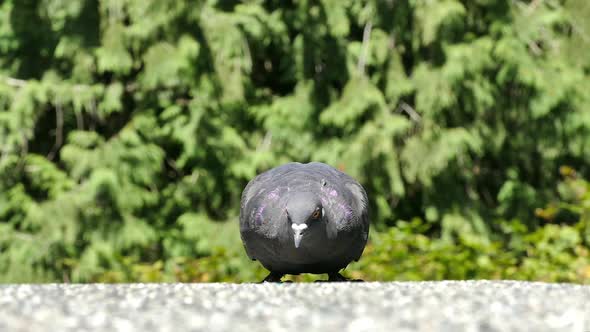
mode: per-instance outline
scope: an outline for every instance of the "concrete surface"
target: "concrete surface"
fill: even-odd
[[[38,285],[0,285],[0,331],[253,331],[496,331],[529,331],[590,332],[590,286],[503,281],[460,281],[456,282],[431,282],[272,284],[138,284],[116,285],[91,284],[85,285],[60,284]]]

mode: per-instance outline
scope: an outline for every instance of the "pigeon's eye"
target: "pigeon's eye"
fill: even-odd
[[[321,212],[318,208],[317,211],[316,209],[312,215],[313,220],[314,219],[318,219],[320,217],[321,213]]]

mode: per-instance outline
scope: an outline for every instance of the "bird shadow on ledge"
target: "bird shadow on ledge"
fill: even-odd
[[[344,276],[339,273],[328,273],[328,280],[320,279],[313,281],[316,282],[365,282],[361,279],[354,279],[348,278]],[[293,280],[287,280],[283,281],[282,279],[284,275],[275,273],[270,273],[268,276],[258,283],[291,283],[296,282]]]

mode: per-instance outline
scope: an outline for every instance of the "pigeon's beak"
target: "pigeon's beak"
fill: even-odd
[[[299,248],[301,240],[303,235],[303,231],[308,227],[306,224],[293,224],[291,225],[294,232],[294,242],[295,248]]]

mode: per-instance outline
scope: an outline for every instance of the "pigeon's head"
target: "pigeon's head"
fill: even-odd
[[[321,201],[316,195],[310,192],[294,192],[288,199],[285,210],[290,227],[292,231],[295,247],[299,248],[302,239],[305,233],[317,232],[321,231],[321,225],[320,221],[324,218],[324,210],[322,206]]]

